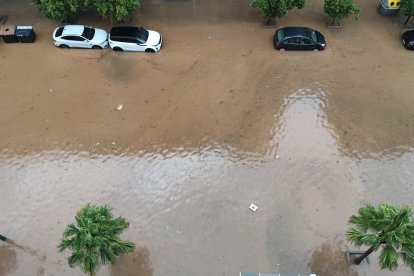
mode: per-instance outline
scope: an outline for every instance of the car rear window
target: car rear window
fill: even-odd
[[[55,35],[56,37],[60,37],[62,34],[64,27],[62,26],[63,27],[59,27],[56,31]]]

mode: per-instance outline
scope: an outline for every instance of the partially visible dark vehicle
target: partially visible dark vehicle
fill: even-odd
[[[404,32],[402,36],[402,40],[403,44],[404,45],[406,49],[410,50],[414,50],[414,30],[411,30]]]
[[[325,37],[319,32],[315,30],[309,28],[303,27],[284,27],[276,31],[274,37],[274,45],[276,49],[281,51],[288,50],[316,50],[314,51],[323,50],[326,46]]]

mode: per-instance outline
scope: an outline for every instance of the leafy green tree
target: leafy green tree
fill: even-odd
[[[381,248],[379,262],[381,269],[387,269],[394,271],[398,266],[398,259],[401,257],[405,265],[409,267],[414,271],[414,226],[411,207],[401,207],[389,204],[381,204],[375,207],[371,205],[367,205],[359,210],[358,215],[354,215],[350,217],[349,223],[354,225],[346,233],[348,240],[359,247],[363,245],[371,246],[366,252],[354,260],[354,264],[360,264],[363,259],[373,252]]]
[[[68,18],[71,12],[76,12],[79,10],[75,7],[71,7],[71,5],[69,5],[68,1],[64,0],[60,1],[52,0],[29,0],[29,3],[39,5],[40,11],[42,14],[51,19],[60,21],[64,20]]]
[[[352,1],[354,0],[325,0],[324,3],[324,11],[327,15],[333,19],[331,24],[335,24],[335,22],[338,22],[345,18],[349,17],[352,14],[354,14],[355,19],[358,20],[360,11],[359,7]]]
[[[123,253],[132,252],[134,249],[134,245],[132,242],[121,240],[120,235],[130,224],[123,217],[113,218],[110,207],[93,205],[88,204],[77,212],[75,217],[76,223],[68,225],[64,231],[62,240],[58,246],[58,250],[62,252],[68,248],[72,253],[68,260],[70,267],[80,266],[84,272],[92,276],[95,275],[100,266],[109,263],[114,263],[117,256]]]
[[[139,8],[140,4],[139,0],[114,0],[110,1],[106,0],[93,0],[94,6],[97,10],[99,14],[100,14],[105,18],[109,18],[112,20],[120,21],[132,15],[135,10]]]
[[[404,23],[404,25],[408,25],[407,24],[412,16],[414,16],[414,0],[401,0],[400,4],[400,8],[401,10],[407,18]]]
[[[251,0],[251,5],[252,7],[261,9],[263,18],[266,20],[269,20],[277,17],[279,18],[287,14],[291,9],[296,8],[301,9],[305,6],[306,0]]]
[[[41,13],[50,19],[62,21],[67,19],[71,13],[77,13],[94,7],[102,17],[117,20],[122,20],[132,15],[135,10],[140,6],[140,0],[58,0],[28,0],[30,4],[34,4],[39,5]]]

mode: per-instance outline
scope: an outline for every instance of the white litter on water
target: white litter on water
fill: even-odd
[[[252,203],[249,207],[249,209],[253,211],[254,212],[256,212],[258,208],[255,204]]]

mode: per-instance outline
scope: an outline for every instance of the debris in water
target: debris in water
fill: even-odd
[[[116,108],[116,110],[120,111],[121,110],[123,109],[123,104],[119,104]]]
[[[257,206],[252,203],[249,208],[251,210],[254,212],[256,212],[258,208]]]
[[[277,160],[279,157],[279,155],[276,155]]]

